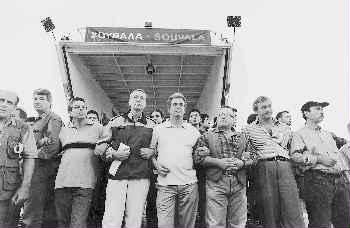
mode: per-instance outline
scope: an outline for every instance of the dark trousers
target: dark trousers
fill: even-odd
[[[35,163],[35,167],[30,191],[30,198],[25,202],[24,207],[23,222],[26,228],[37,228],[44,227],[53,228],[57,225],[54,198],[54,187],[57,171],[59,164],[59,160],[51,160],[37,159]]]
[[[93,189],[87,189],[74,187],[72,188],[60,188],[55,190],[55,202],[56,210],[57,214],[58,224],[60,228],[87,228],[87,219],[89,212],[93,193]]]
[[[292,169],[289,161],[259,161],[257,165],[257,182],[260,196],[259,198],[261,205],[259,208],[263,211],[261,212],[263,226],[267,228],[283,227],[286,228],[301,228],[305,227],[302,215],[300,202],[296,183]]]
[[[98,176],[95,188],[93,194],[92,199],[91,206],[88,218],[88,227],[91,227],[98,228],[102,227],[102,221],[105,209],[106,192],[106,188],[108,181],[108,172],[109,168],[106,164],[105,162],[100,159],[99,159],[97,176]]]
[[[0,227],[3,228],[16,228],[18,224],[19,217],[20,207],[14,206],[11,202],[11,200],[0,200]]]
[[[350,227],[349,208],[350,201],[349,200],[349,184],[345,176],[341,174],[335,175],[326,174],[319,171],[314,170],[305,172],[304,198],[309,218],[309,228],[329,228],[332,222],[334,228],[346,228]]]
[[[146,211],[147,227],[148,228],[157,228],[158,221],[157,218],[157,211],[156,204],[157,192],[156,185],[157,175],[153,174],[152,175],[150,178],[150,185],[147,197]]]
[[[196,220],[196,224],[195,227],[198,228],[205,228],[206,226],[206,218],[205,220],[206,211],[206,169],[203,167],[200,166],[196,168],[197,177],[198,181],[198,195],[199,199],[198,204],[198,212]]]

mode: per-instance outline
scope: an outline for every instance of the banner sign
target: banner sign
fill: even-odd
[[[200,30],[178,29],[171,29],[149,28],[139,28],[107,27],[87,27],[86,30],[85,42],[129,42],[152,43],[158,43],[181,44],[204,44],[209,45],[211,40],[210,39],[210,32],[207,30]]]

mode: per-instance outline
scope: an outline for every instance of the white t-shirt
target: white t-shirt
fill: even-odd
[[[191,125],[187,123],[183,123],[181,127],[176,127],[171,124],[170,121],[158,125],[154,129],[151,144],[151,148],[156,148],[158,156],[157,161],[166,167],[171,171],[165,177],[158,175],[158,184],[163,186],[170,185],[182,185],[191,184],[197,182],[196,173],[193,167],[193,159],[192,154],[194,146],[200,136],[199,131]]]

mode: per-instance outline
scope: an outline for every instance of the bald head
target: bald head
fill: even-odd
[[[14,112],[17,105],[19,101],[18,95],[14,92],[5,90],[0,90],[0,119],[6,118],[8,117]]]

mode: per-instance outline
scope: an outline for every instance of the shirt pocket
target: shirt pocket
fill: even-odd
[[[16,146],[18,146],[20,140],[19,137],[13,136],[9,136],[8,139],[7,148],[7,152],[8,158],[13,159],[19,159],[20,151],[16,151]]]
[[[12,191],[16,190],[19,186],[21,181],[19,170],[18,168],[14,167],[5,167],[4,170],[4,176],[3,189],[7,191]]]

